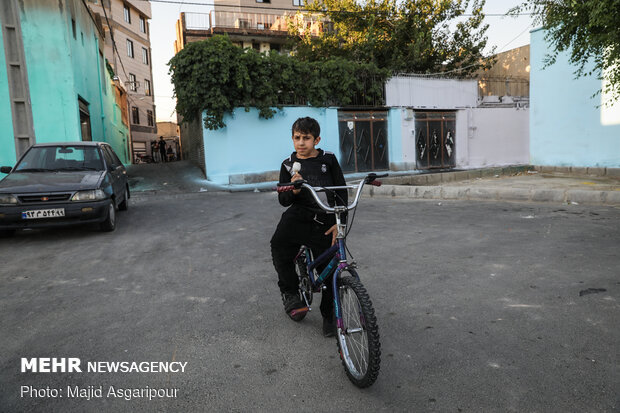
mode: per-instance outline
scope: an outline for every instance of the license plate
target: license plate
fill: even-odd
[[[46,218],[65,217],[65,208],[57,208],[55,209],[46,209],[38,210],[22,211],[22,219],[37,219]]]

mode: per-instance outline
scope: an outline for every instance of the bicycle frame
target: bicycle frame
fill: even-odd
[[[306,246],[302,246],[299,253],[296,258],[304,251],[306,256],[307,273],[310,279],[313,290],[317,289],[333,274],[331,282],[331,287],[333,291],[334,303],[334,311],[337,327],[343,328],[339,294],[337,291],[337,280],[343,270],[348,268],[350,265],[347,261],[345,243],[344,235],[342,238],[337,238],[337,242],[315,259],[310,261],[312,254],[310,248]],[[315,269],[320,265],[328,261],[329,262],[320,274],[315,278]],[[352,275],[359,279],[357,272],[350,268]]]
[[[313,290],[320,287],[329,276],[334,273],[331,281],[334,297],[334,312],[338,328],[343,330],[344,326],[342,321],[341,306],[339,295],[337,289],[337,280],[344,269],[348,270],[353,276],[359,280],[359,276],[354,269],[355,267],[347,262],[345,243],[345,237],[346,225],[341,222],[341,214],[347,211],[353,210],[357,207],[363,187],[367,180],[372,175],[372,180],[367,181],[373,185],[373,179],[380,176],[371,174],[360,182],[357,186],[350,185],[321,188],[315,188],[303,182],[300,186],[309,190],[316,202],[325,212],[334,214],[336,219],[337,229],[337,242],[324,252],[315,260],[309,260],[312,256],[311,251],[308,247],[304,246],[300,250],[295,259],[297,259],[302,252],[305,252],[306,258],[307,272],[311,282]],[[337,206],[331,207],[322,202],[316,191],[333,190],[338,189],[357,189],[354,200],[349,206]],[[314,275],[314,271],[317,266],[327,261],[329,258],[330,261],[323,271],[315,279]],[[278,191],[293,190],[295,183],[289,183],[279,187]]]

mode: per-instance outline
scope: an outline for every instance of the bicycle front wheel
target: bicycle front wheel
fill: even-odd
[[[338,280],[338,290],[343,327],[337,334],[338,343],[340,354],[347,376],[356,386],[363,388],[372,385],[378,377],[380,365],[380,345],[378,328],[373,306],[366,290],[358,279],[347,275]]]

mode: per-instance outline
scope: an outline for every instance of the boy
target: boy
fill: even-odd
[[[302,244],[311,248],[315,258],[335,242],[337,233],[334,215],[325,213],[315,202],[308,190],[304,188],[277,194],[281,205],[289,208],[284,212],[271,240],[271,249],[274,266],[278,274],[278,283],[282,296],[285,312],[296,322],[295,311],[302,310],[307,306],[298,295],[298,280],[293,261]],[[304,179],[312,186],[338,186],[345,185],[344,176],[337,160],[333,153],[316,148],[320,140],[320,126],[316,120],[309,117],[297,119],[292,127],[292,136],[295,152],[282,162],[279,180],[280,184]],[[320,308],[323,319],[323,334],[327,337],[332,336],[336,333],[333,318],[333,293],[330,282],[326,280],[327,289],[323,289]],[[329,204],[333,206],[336,201],[338,205],[347,205],[347,190],[339,190],[337,198],[330,192],[319,193],[326,196]],[[301,164],[301,169],[297,172],[292,171],[294,162]],[[324,268],[318,268],[319,273]]]

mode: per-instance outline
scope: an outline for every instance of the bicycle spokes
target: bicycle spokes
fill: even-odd
[[[341,333],[346,343],[347,363],[354,376],[362,377],[366,373],[368,366],[368,342],[366,333],[362,319],[360,318],[361,312],[361,308],[356,295],[349,287],[341,287],[341,304],[343,324],[344,329]]]
[[[380,366],[380,351],[379,334],[373,307],[365,289],[359,280],[352,276],[345,276],[338,279],[338,286],[337,293],[339,304],[338,337],[338,343],[343,364],[350,380],[358,387],[368,387],[375,381],[378,375]]]

